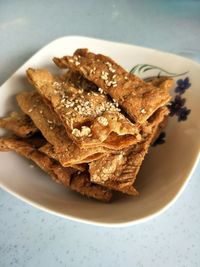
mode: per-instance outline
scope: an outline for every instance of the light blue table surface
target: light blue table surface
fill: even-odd
[[[200,163],[182,195],[174,205],[162,215],[148,222],[127,228],[109,229],[77,223],[45,213],[26,204],[0,189],[0,267],[15,266],[66,266],[75,267],[106,266],[125,267],[143,266],[147,267],[174,266],[200,266]],[[171,0],[165,1],[152,0],[96,1],[92,0],[86,1],[27,1],[6,1],[0,0],[0,85],[4,82],[15,70],[40,48],[52,40],[62,36],[71,35],[78,35],[95,37],[145,46],[168,51],[181,51],[187,49],[199,50],[200,40],[200,1]]]

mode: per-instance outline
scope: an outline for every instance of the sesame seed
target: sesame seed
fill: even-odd
[[[106,62],[105,64],[110,67],[112,66],[110,62]]]
[[[28,111],[30,114],[33,110],[34,109],[29,109]]]
[[[73,135],[80,138],[81,137],[87,136],[91,134],[91,129],[90,128],[86,126],[82,126],[81,129],[82,130],[80,130],[76,128],[73,129],[72,132]]]
[[[143,109],[141,109],[141,113],[144,114],[146,113],[146,111],[143,107]]]
[[[117,108],[119,106],[118,102],[114,99],[113,100],[114,104]]]
[[[91,74],[95,74],[96,68],[95,66],[93,69],[91,69],[89,73]]]
[[[107,126],[108,125],[108,121],[105,117],[101,116],[97,118],[97,121],[103,126]]]
[[[113,73],[117,72],[115,71],[117,70],[109,68],[109,70]]]
[[[102,88],[98,88],[98,90],[100,93],[101,94],[105,93],[104,92]]]

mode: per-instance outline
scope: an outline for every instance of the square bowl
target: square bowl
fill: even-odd
[[[193,61],[179,56],[147,48],[120,43],[116,43],[97,39],[75,36],[69,36],[60,38],[52,42],[40,50],[33,56],[21,67],[1,86],[0,95],[0,116],[5,116],[8,112],[17,109],[14,96],[19,92],[30,88],[25,76],[25,72],[28,67],[39,68],[46,68],[56,73],[58,70],[51,61],[54,56],[60,56],[71,54],[78,48],[86,47],[90,50],[96,53],[101,53],[111,57],[126,69],[135,71],[144,78],[150,76],[161,74],[180,76],[176,78],[178,88],[191,87],[183,94],[187,102],[187,106],[191,111],[187,120],[177,123],[177,117],[170,118],[166,131],[166,140],[165,144],[151,148],[143,163],[136,182],[136,186],[140,193],[139,197],[120,196],[115,198],[110,204],[100,203],[94,200],[86,198],[74,193],[60,185],[56,184],[46,174],[36,167],[30,169],[30,162],[11,152],[0,153],[0,186],[4,189],[17,197],[34,206],[46,211],[72,220],[98,225],[115,227],[131,225],[145,221],[159,214],[168,208],[180,195],[190,178],[198,161],[200,142],[199,138],[200,134],[200,126],[198,116],[200,113],[200,104],[199,106],[200,92],[199,88],[200,80],[199,76],[200,70],[200,65]],[[2,136],[4,132],[2,129],[0,133]]]

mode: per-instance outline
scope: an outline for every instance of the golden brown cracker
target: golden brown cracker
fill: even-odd
[[[67,83],[58,81],[47,70],[38,70],[28,69],[27,74],[31,82],[37,89],[41,95],[49,101],[60,118],[69,136],[81,147],[102,146],[112,149],[118,149],[117,144],[112,143],[112,145],[106,140],[112,132],[116,133],[119,137],[124,136],[124,147],[137,143],[140,139],[140,135],[136,126],[132,123],[119,112],[120,111],[116,106],[117,104],[113,103],[103,94],[91,91],[89,92],[79,89],[73,87]]]
[[[126,71],[109,57],[99,54],[95,54],[90,52],[86,49],[77,49],[73,56],[65,56],[61,58],[54,58],[54,61],[57,66],[61,68],[68,68],[71,70],[80,72],[83,76],[94,83],[119,103],[120,105],[135,122],[143,123],[160,107],[166,104],[170,99],[168,92],[165,88],[161,87],[154,87],[151,83],[147,83],[142,80],[134,75]]]
[[[135,180],[142,163],[150,145],[154,137],[158,130],[160,123],[162,123],[168,113],[167,108],[164,107],[159,109],[151,118],[149,122],[149,128],[151,127],[150,131],[144,135],[142,142],[123,150],[110,154],[106,155],[102,158],[98,160],[94,161],[89,164],[89,170],[91,177],[91,181],[95,183],[103,185],[113,190],[115,190],[132,195],[138,195],[137,190],[133,186]]]
[[[79,148],[68,136],[65,130],[55,112],[46,105],[43,100],[41,96],[36,92],[22,92],[17,96],[17,100],[19,105],[23,111],[31,117],[35,124],[42,133],[49,143],[53,145],[55,152],[60,163],[65,167],[70,165],[86,163],[92,160],[97,159],[104,153],[108,152],[109,150],[103,147]]]
[[[65,186],[83,195],[100,200],[100,201],[109,202],[112,196],[112,192],[105,188],[99,185],[92,184],[89,179],[89,175],[86,172],[78,174],[73,168],[66,168],[62,167],[59,163],[52,159],[46,156],[46,155],[39,151],[32,145],[26,142],[26,140],[18,140],[14,138],[0,138],[0,151],[14,151],[23,156],[31,160],[37,164],[40,168],[51,176],[56,182],[61,183]]]
[[[29,117],[24,114],[23,114],[16,112],[11,112],[9,116],[1,118],[0,119],[0,128],[4,128],[11,131],[16,135],[24,138],[29,137],[35,134],[38,130],[34,124],[30,119]]]

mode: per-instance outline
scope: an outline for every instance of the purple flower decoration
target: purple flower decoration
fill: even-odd
[[[177,87],[175,88],[175,92],[181,94],[185,93],[185,92],[191,85],[189,78],[189,77],[184,78],[186,79],[181,79],[177,80]]]
[[[161,132],[157,139],[155,141],[152,146],[160,145],[165,143],[165,139],[166,135],[165,132]]]
[[[186,99],[181,97],[180,95],[176,95],[175,99],[173,101],[172,100],[168,106],[170,112],[169,114],[170,116],[179,115],[180,110],[182,109],[186,101]]]
[[[183,121],[187,120],[188,115],[190,114],[191,110],[186,108],[187,107],[184,107],[180,109],[178,113],[178,121]]]

